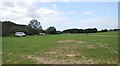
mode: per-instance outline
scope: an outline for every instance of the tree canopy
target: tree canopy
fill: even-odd
[[[67,29],[62,32],[65,33],[93,33],[97,32],[97,28],[93,28],[83,29],[78,29],[74,28],[76,29]]]
[[[120,29],[110,29],[112,30],[103,29],[100,31],[97,30],[97,28],[93,28],[83,29],[79,29],[75,28],[71,29],[66,29],[62,31],[57,31],[55,27],[53,26],[48,27],[46,30],[43,30],[41,25],[39,21],[35,19],[32,19],[28,25],[22,25],[14,23],[10,21],[0,21],[0,27],[2,27],[2,29],[0,29],[0,30],[2,33],[1,32],[0,35],[2,34],[3,36],[6,35],[12,35],[16,32],[23,32],[27,34],[28,35],[33,35],[41,33],[52,34],[68,33],[93,33],[100,32],[115,31],[119,31]]]
[[[51,27],[47,28],[45,32],[48,34],[56,34],[56,28],[54,27],[49,26]]]
[[[42,27],[40,23],[41,22],[37,22],[39,21],[35,19],[32,19],[28,25],[29,27],[40,30],[42,29]]]

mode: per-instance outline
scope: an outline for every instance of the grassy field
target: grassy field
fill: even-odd
[[[2,37],[0,35],[0,65],[2,65]]]
[[[93,33],[88,35],[84,34],[67,34],[51,35],[41,36],[35,35],[35,36],[17,37],[11,36],[7,37],[3,37],[2,40],[2,46],[3,56],[2,58],[3,64],[107,64],[117,64],[118,62],[118,33],[116,32],[106,32],[104,33]]]

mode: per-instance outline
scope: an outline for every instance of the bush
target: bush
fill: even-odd
[[[47,34],[56,34],[56,28],[54,27],[50,27],[46,29],[45,32]]]

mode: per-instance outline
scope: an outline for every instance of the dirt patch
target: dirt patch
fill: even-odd
[[[92,59],[88,59],[87,57],[83,56],[81,56],[81,59],[76,59],[75,57],[76,56],[71,54],[66,56],[69,57],[67,59],[63,58],[58,58],[60,59],[56,58],[58,59],[54,58],[48,57],[37,56],[34,56],[30,55],[26,56],[28,58],[26,59],[31,59],[36,61],[36,64],[93,64],[98,63],[96,61]],[[74,58],[70,58],[70,57],[74,57]]]
[[[111,48],[109,48],[107,44],[102,44],[104,45],[100,45],[100,47],[105,48],[111,50],[111,52],[113,52],[117,54],[118,54],[118,51],[116,51]]]
[[[97,46],[93,45],[87,45],[88,48],[97,48]]]
[[[51,59],[48,58],[50,57],[35,57],[37,58],[33,58],[37,61],[37,64],[58,64],[58,61]]]
[[[98,46],[98,45],[87,44],[88,43],[84,42],[76,40],[62,40],[57,42],[61,43],[65,43],[61,45],[61,44],[55,47],[52,47],[47,50],[46,50],[42,53],[39,55],[34,55],[36,54],[30,55],[26,55],[25,59],[26,58],[27,59],[31,59],[37,62],[35,63],[38,64],[96,64],[100,62],[100,61],[97,60],[99,59],[95,59],[88,57],[90,56],[86,56],[80,52],[79,51],[78,49],[81,47],[82,49],[82,47],[93,48],[97,48],[101,47],[106,48],[107,44]],[[80,42],[81,44],[75,44],[73,43],[78,43]],[[86,43],[84,44],[81,43]],[[111,63],[110,61],[109,63]],[[68,43],[70,44],[67,44]]]
[[[46,52],[46,54],[50,54],[53,55],[58,53],[56,52],[50,51],[52,52]]]
[[[47,51],[42,54],[42,55],[37,56],[31,55],[27,55],[27,57],[26,55],[27,59],[31,59],[36,61],[37,64],[92,64],[97,63],[95,60],[88,58],[87,57],[82,55],[82,54],[75,49],[79,48],[79,45],[81,44],[63,44],[65,45],[61,45],[56,47],[51,48]],[[72,42],[74,41],[69,41]]]
[[[51,48],[47,51],[43,53],[40,55],[27,55],[23,57],[27,59],[31,59],[37,62],[35,63],[37,64],[93,64],[98,62],[95,62],[95,60],[87,58],[86,56],[81,55],[79,51],[77,51],[77,48],[79,48],[80,44],[63,44],[65,45],[61,45],[56,47]],[[74,41],[69,41],[72,42]]]
[[[92,45],[88,45],[88,48],[96,48],[96,47]]]
[[[65,56],[69,57],[75,57],[77,55],[73,54],[69,54]]]
[[[69,45],[58,46],[50,49],[49,51],[45,52],[45,55],[49,56],[58,57],[67,57],[65,56],[69,57],[76,56],[74,55],[79,54],[76,50],[78,46],[73,44],[69,44]]]
[[[77,40],[61,40],[56,42],[61,43],[87,43],[82,41]]]

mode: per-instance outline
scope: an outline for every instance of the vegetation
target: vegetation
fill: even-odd
[[[117,64],[118,62],[118,33],[119,29],[110,29],[112,30],[103,29],[100,31],[97,30],[97,28],[79,29],[66,29],[62,31],[57,31],[57,29],[53,26],[52,28],[51,26],[45,30],[43,30],[41,24],[36,19],[32,19],[28,25],[24,25],[16,24],[10,21],[6,21],[0,22],[2,29],[2,31],[0,28],[0,33],[1,31],[3,36],[4,36],[1,41],[2,41],[2,48],[3,54],[2,61],[3,59],[3,64],[26,64],[42,64],[40,63],[47,64],[106,64],[104,63],[111,64]],[[16,32],[24,32],[28,35],[25,37],[17,37],[11,36]],[[46,36],[41,36],[37,35],[40,33],[46,33]],[[1,36],[1,33],[0,34]],[[58,35],[55,35],[56,34]]]
[[[107,64],[105,63],[112,64],[117,64],[118,62],[118,33],[116,32],[100,32],[98,33],[92,33],[88,35],[84,34],[63,34],[55,35],[37,36],[39,35],[31,36],[21,37],[7,36],[2,38],[3,42],[3,55],[2,60],[3,58],[3,64],[39,64],[43,63],[44,64],[56,64],[54,63],[61,64],[81,64]]]
[[[46,33],[49,34],[56,34],[56,28],[54,27],[50,27],[46,29]]]
[[[42,29],[42,27],[40,23],[41,22],[37,22],[39,21],[35,19],[32,19],[28,25],[29,27],[40,30]]]
[[[117,31],[120,29],[114,29],[106,30],[108,29],[103,29],[100,31],[97,30],[97,28],[93,28],[83,29],[76,29],[78,28],[72,29],[66,29],[62,31],[57,31],[57,29],[53,26],[52,28],[51,26],[45,30],[43,30],[41,25],[40,22],[39,23],[36,19],[32,19],[28,25],[24,25],[16,24],[10,21],[2,21],[4,22],[0,21],[0,25],[1,24],[3,25],[1,26],[0,27],[2,27],[2,31],[1,31],[3,36],[12,35],[14,35],[15,32],[23,32],[27,34],[28,35],[38,35],[39,33],[54,34],[69,33],[89,33],[104,32],[113,31]]]
[[[16,24],[12,22],[8,21],[3,21],[2,24],[2,34],[3,36],[8,35],[14,34],[16,32],[21,31],[26,33],[28,30],[26,25],[22,25]]]
[[[97,28],[89,28],[87,29],[68,29],[63,31],[63,33],[96,33],[97,32]]]

